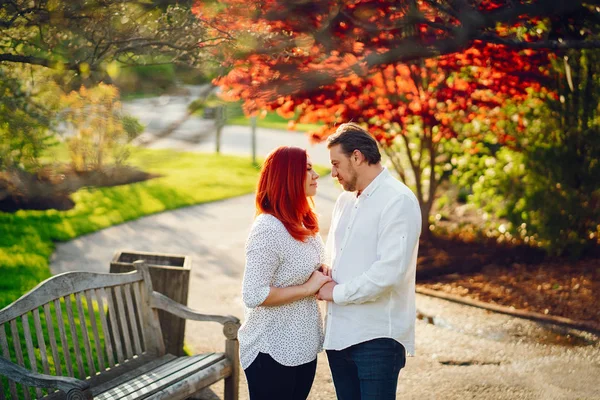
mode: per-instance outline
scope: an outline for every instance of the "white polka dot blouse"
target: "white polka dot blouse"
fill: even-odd
[[[248,368],[260,352],[268,354],[279,363],[286,366],[296,366],[313,361],[322,349],[323,337],[322,317],[315,297],[311,296],[280,306],[260,306],[269,295],[270,287],[286,287],[304,284],[324,260],[324,244],[319,234],[308,238],[305,242],[298,241],[291,236],[281,221],[269,214],[259,214],[255,220],[246,243],[246,261],[242,289],[242,297],[246,307],[244,321],[239,332],[240,354],[241,365],[244,369]]]

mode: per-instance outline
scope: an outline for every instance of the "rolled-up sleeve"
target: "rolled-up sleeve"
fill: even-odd
[[[269,294],[273,277],[280,263],[278,235],[263,224],[255,224],[253,227],[246,244],[246,261],[242,287],[242,297],[246,307],[253,308],[260,306],[265,301]]]
[[[392,287],[401,282],[411,264],[412,250],[420,235],[421,226],[419,206],[406,195],[402,195],[390,201],[383,212],[378,231],[377,254],[378,260],[369,267],[364,273],[345,283],[336,285],[333,292],[333,299],[336,304],[344,305],[349,304],[359,304],[375,300]]]

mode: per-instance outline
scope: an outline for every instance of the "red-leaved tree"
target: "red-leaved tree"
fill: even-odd
[[[363,124],[378,141],[401,179],[414,187],[422,209],[424,226],[429,226],[429,217],[437,189],[444,176],[444,166],[452,155],[448,143],[460,133],[463,125],[476,120],[496,132],[498,144],[509,143],[512,137],[502,130],[498,122],[506,118],[517,119],[521,116],[503,116],[501,106],[507,101],[519,101],[531,90],[541,90],[549,55],[547,51],[519,50],[505,45],[474,40],[462,51],[422,60],[416,59],[405,62],[371,62],[378,55],[389,53],[401,37],[417,38],[423,47],[453,34],[452,27],[459,28],[460,20],[440,4],[429,1],[363,1],[292,3],[297,9],[294,14],[288,1],[265,1],[257,3],[229,0],[211,7],[202,2],[195,10],[198,16],[235,39],[234,45],[222,47],[224,60],[233,67],[229,73],[216,81],[228,99],[243,99],[245,112],[252,113],[262,109],[273,110],[298,122],[322,122],[324,126],[311,134],[315,140],[324,140],[340,123],[351,121]],[[528,19],[526,28],[520,29],[522,22],[518,19],[508,24],[494,26],[494,35],[508,40],[520,35],[523,42],[539,40],[546,33],[544,21]],[[500,8],[502,1],[478,1],[478,9],[491,12]],[[476,141],[480,132],[473,130],[465,133]]]

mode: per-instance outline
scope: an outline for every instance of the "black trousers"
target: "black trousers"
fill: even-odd
[[[249,392],[251,400],[305,400],[310,392],[315,375],[317,362],[316,359],[311,362],[297,366],[291,367],[282,365],[273,359],[270,355],[264,353],[260,353],[248,368],[244,370],[248,383]]]

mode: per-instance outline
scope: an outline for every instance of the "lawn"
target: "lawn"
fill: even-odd
[[[138,183],[112,187],[83,189],[71,195],[77,206],[67,211],[19,211],[13,214],[0,212],[0,308],[7,305],[51,275],[49,268],[49,259],[54,250],[54,242],[70,240],[82,235],[144,216],[181,207],[223,199],[252,192],[258,175],[258,169],[252,165],[250,159],[223,155],[186,153],[169,150],[137,150],[131,158],[131,164],[151,173],[160,174],[161,177]]]
[[[269,113],[263,118],[257,117],[257,127],[275,129],[280,129],[287,130],[289,125],[289,120],[287,120],[275,113]],[[232,125],[237,125],[250,126],[251,122],[249,118],[242,115],[227,120],[227,124]],[[307,132],[318,128],[322,125],[316,124],[309,124],[299,123],[295,125],[294,130],[300,132]]]
[[[286,119],[282,117],[275,112],[267,112],[264,117],[257,117],[257,127],[263,128],[289,130],[290,119]],[[246,117],[242,110],[241,103],[237,102],[227,103],[226,109],[227,117],[227,125],[235,125],[250,126],[251,122],[250,118]],[[317,129],[323,125],[320,124],[299,123],[295,125],[294,130],[300,132],[306,132]],[[202,105],[196,111],[197,115],[204,115],[204,107],[215,107],[224,103],[213,98],[211,98]]]

